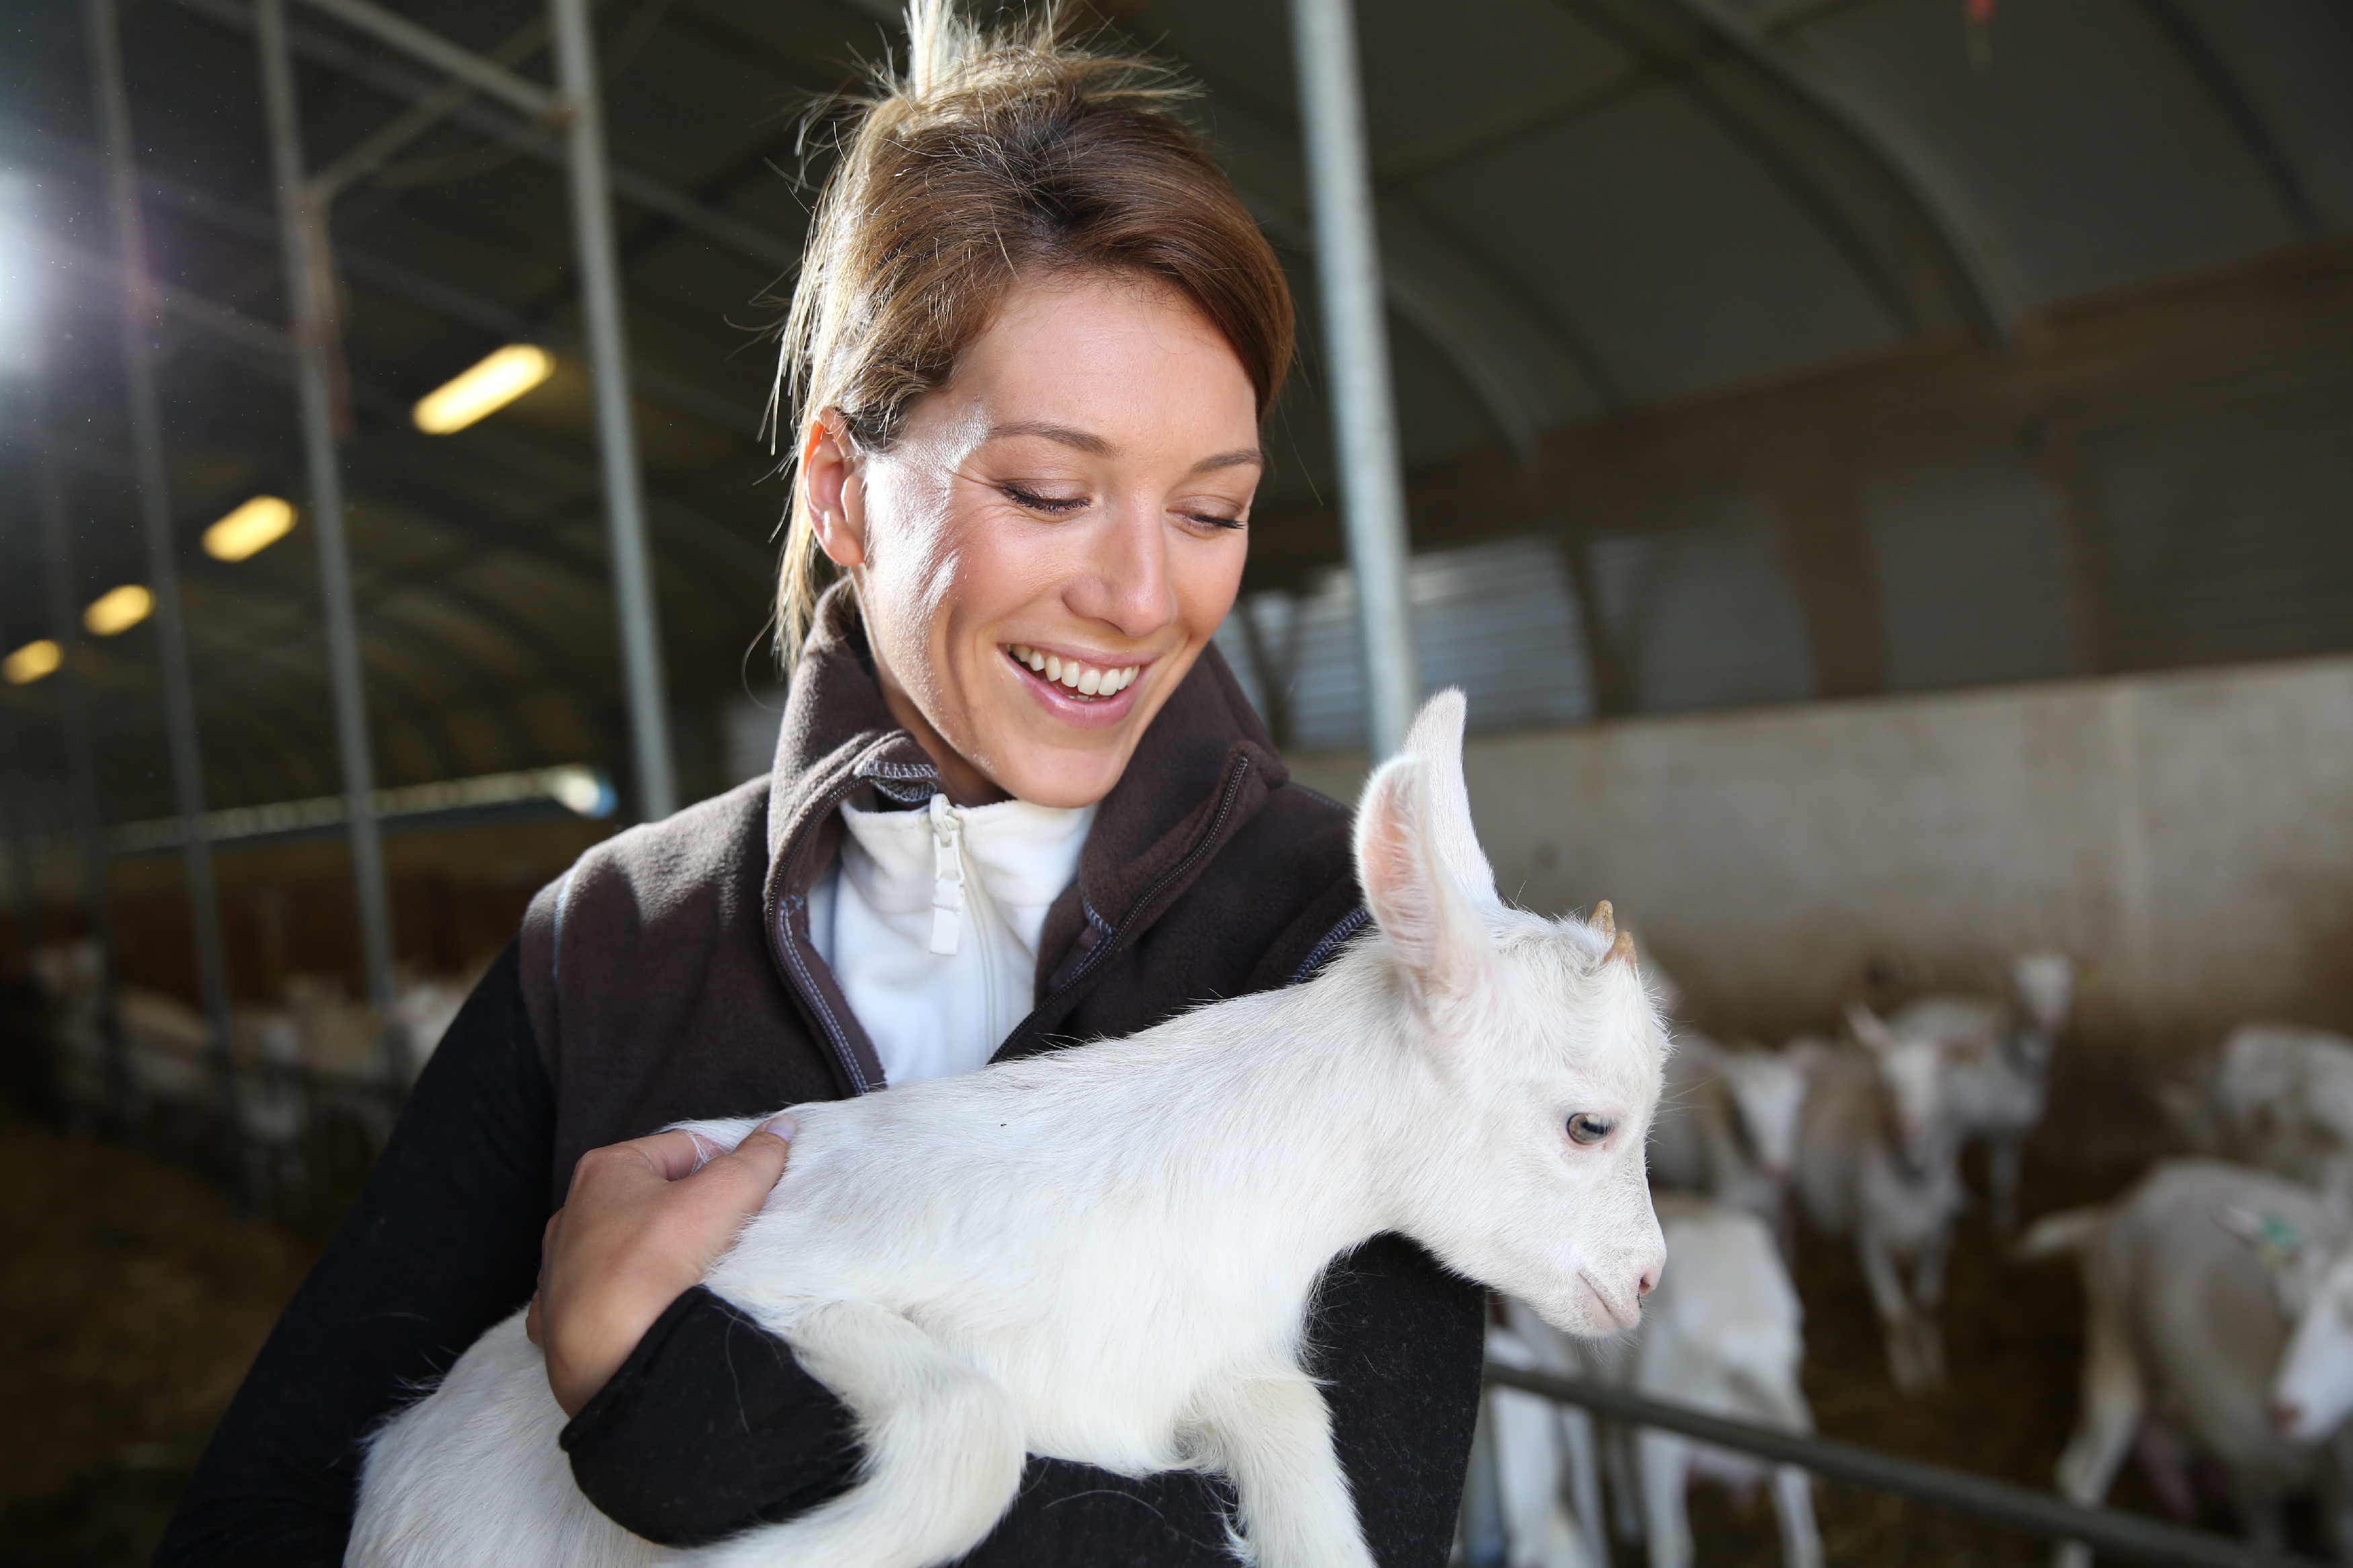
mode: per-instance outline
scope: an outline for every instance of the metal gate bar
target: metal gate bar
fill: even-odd
[[[2044,1538],[2081,1542],[2098,1551],[2141,1563],[2196,1568],[2321,1568],[2311,1559],[2258,1548],[2222,1537],[2117,1510],[2083,1507],[2037,1489],[1851,1445],[1736,1421],[1644,1398],[1608,1384],[1487,1363],[1484,1381],[1580,1407],[1627,1425],[1658,1428],[1778,1463],[1795,1465],[1826,1478],[1950,1509]]]

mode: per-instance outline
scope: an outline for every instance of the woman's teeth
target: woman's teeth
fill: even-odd
[[[1140,672],[1140,665],[1103,669],[1038,651],[1024,645],[1011,645],[1008,649],[1012,657],[1048,680],[1060,685],[1082,697],[1113,696],[1133,683]]]

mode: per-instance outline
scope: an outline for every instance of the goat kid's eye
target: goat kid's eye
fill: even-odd
[[[1572,1142],[1583,1145],[1597,1144],[1605,1140],[1614,1129],[1615,1123],[1612,1119],[1585,1112],[1578,1112],[1568,1116],[1566,1125],[1567,1133]]]

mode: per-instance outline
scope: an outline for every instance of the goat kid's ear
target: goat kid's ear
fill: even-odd
[[[1440,864],[1452,876],[1459,889],[1476,905],[1500,905],[1493,870],[1477,838],[1471,816],[1462,768],[1462,742],[1468,702],[1460,689],[1447,688],[1427,700],[1409,729],[1400,752],[1423,761],[1432,838]]]
[[[1875,1051],[1884,1051],[1894,1044],[1894,1034],[1869,1005],[1858,999],[1846,1005],[1845,1016],[1850,1028],[1858,1041]]]
[[[1369,782],[1356,814],[1355,844],[1359,880],[1370,910],[1425,1009],[1436,1009],[1472,992],[1479,983],[1489,947],[1482,920],[1443,861],[1431,806],[1429,762],[1409,752],[1387,763]]]

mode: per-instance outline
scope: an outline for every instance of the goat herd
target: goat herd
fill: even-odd
[[[1982,1142],[1991,1215],[2003,1235],[2015,1228],[2021,1144],[2044,1114],[2048,1064],[2071,1012],[2075,973],[2063,955],[2032,952],[2012,961],[2007,995],[1930,995],[1884,1017],[1855,1004],[1840,1039],[1804,1036],[1774,1051],[1678,1028],[1647,1153],[1654,1201],[1671,1262],[1636,1331],[1611,1340],[1572,1339],[1508,1299],[1489,1340],[1493,1361],[1612,1384],[1652,1398],[1792,1431],[1807,1432],[1801,1307],[1788,1268],[1799,1222],[1855,1247],[1896,1386],[1915,1393],[1944,1376],[1938,1310],[1953,1227],[1967,1202],[1960,1155]],[[2342,1558],[2353,1553],[2353,1040],[2293,1025],[2248,1024],[2163,1097],[2168,1117],[2195,1156],[2166,1160],[2112,1204],[2043,1216],[2014,1247],[2019,1261],[2073,1255],[2081,1269],[2088,1314],[2078,1425],[2057,1468],[2060,1490],[2083,1504],[2101,1501],[2126,1457],[2137,1452],[2159,1497],[2185,1517],[2198,1512],[2197,1477],[2218,1471],[2250,1536],[2277,1545],[2287,1499],[2314,1493]],[[1497,1472],[1512,1568],[1560,1568],[1608,1562],[1608,1538],[1643,1542],[1652,1568],[1692,1561],[1684,1489],[1694,1477],[1771,1489],[1787,1564],[1820,1563],[1809,1478],[1659,1431],[1598,1426],[1580,1411],[1501,1388],[1490,1406]],[[384,1022],[327,984],[295,981],[280,1007],[238,1009],[229,1062],[237,1146],[257,1197],[289,1196],[322,1117],[355,1121],[374,1152],[397,1102],[385,1078]],[[94,954],[88,945],[44,949],[36,966],[52,1024],[59,1098],[73,1110],[125,1108],[144,1125],[216,1118],[224,1096],[204,1020],[182,1002],[129,986],[105,1018]],[[390,1021],[414,1074],[471,985],[451,976],[406,984]],[[1653,988],[1672,986],[1645,962]]]
[[[1968,1202],[1959,1161],[1972,1142],[1985,1145],[1989,1207],[1999,1233],[2015,1231],[2021,1146],[2044,1114],[2049,1062],[2073,1007],[2075,971],[2063,954],[2030,952],[2010,963],[2009,994],[1933,994],[1885,1017],[1853,1004],[1841,1039],[1802,1036],[1777,1052],[1678,1028],[1649,1149],[1651,1183],[1671,1262],[1638,1330],[1613,1341],[1563,1336],[1507,1300],[1488,1348],[1497,1363],[1609,1383],[1652,1398],[1802,1434],[1812,1423],[1799,1378],[1804,1353],[1800,1304],[1788,1269],[1799,1222],[1854,1247],[1897,1388],[1914,1394],[1945,1375],[1938,1311],[1954,1224]],[[2016,1263],[2072,1255],[2081,1270],[2088,1315],[2078,1419],[2055,1476],[2065,1497],[2095,1506],[2135,1451],[2168,1508],[2197,1518],[2201,1474],[2227,1477],[2227,1500],[2252,1540],[2279,1546],[2287,1499],[2313,1493],[2340,1559],[2353,1560],[2353,1042],[2295,1025],[2247,1024],[2161,1097],[2178,1138],[2196,1153],[2162,1162],[2113,1203],[2044,1216],[2013,1247]],[[1490,1410],[1511,1568],[1566,1568],[1609,1562],[1607,1538],[1644,1544],[1651,1568],[1678,1568],[1694,1554],[1683,1493],[1694,1478],[1772,1491],[1786,1564],[1822,1562],[1808,1476],[1654,1430],[1623,1431],[1525,1393],[1496,1389]],[[2089,1551],[2066,1543],[2056,1562],[2082,1568]]]
[[[43,946],[34,953],[33,971],[47,1022],[51,1092],[64,1112],[77,1120],[121,1120],[167,1140],[178,1136],[233,1144],[246,1194],[261,1206],[284,1214],[306,1214],[317,1205],[323,1146],[343,1139],[357,1144],[353,1167],[363,1171],[382,1146],[407,1088],[473,986],[473,976],[405,976],[387,1018],[349,994],[338,978],[289,975],[278,1004],[235,1006],[226,1063],[212,1051],[212,1030],[202,1014],[174,995],[132,984],[114,989],[111,1011],[97,946],[86,941]],[[224,1140],[223,1107],[233,1107]]]

